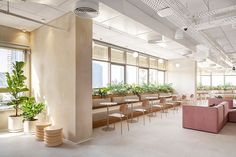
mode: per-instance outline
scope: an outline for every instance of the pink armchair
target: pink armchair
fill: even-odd
[[[225,123],[224,116],[224,107],[223,105],[219,105],[214,107],[193,106],[187,105],[183,105],[183,128],[193,129],[203,131],[215,133],[217,133],[221,130]]]

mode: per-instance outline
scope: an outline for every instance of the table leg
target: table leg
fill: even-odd
[[[115,129],[114,127],[110,127],[109,124],[109,108],[107,105],[107,113],[106,118],[107,122],[106,127],[105,127],[101,130],[107,131],[111,131]]]
[[[156,116],[153,114],[153,101],[152,100],[148,101],[150,102],[150,109],[151,113],[147,116],[154,117]]]

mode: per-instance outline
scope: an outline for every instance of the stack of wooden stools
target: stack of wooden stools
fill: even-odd
[[[36,139],[40,141],[44,141],[44,142],[46,146],[50,146],[52,147],[61,145],[63,142],[63,137],[62,130],[64,130],[60,127],[55,126],[51,126],[51,124],[46,122],[41,122],[36,124],[36,131],[35,135]]]
[[[36,139],[40,141],[44,141],[44,128],[45,128],[49,126],[51,126],[51,124],[47,122],[40,122],[36,124],[36,130],[35,135]]]
[[[50,147],[57,146],[58,146],[62,144],[63,142],[62,130],[64,130],[60,127],[54,126],[48,126],[50,127],[46,127],[44,130],[44,141],[46,146],[52,146]]]

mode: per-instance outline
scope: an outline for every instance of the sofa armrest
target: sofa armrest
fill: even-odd
[[[215,107],[209,107],[197,106],[183,105],[183,127],[186,128],[198,130],[215,133],[218,133],[221,128],[223,123],[223,106]],[[222,114],[220,117],[219,114],[219,113]],[[219,110],[220,108],[220,112]]]

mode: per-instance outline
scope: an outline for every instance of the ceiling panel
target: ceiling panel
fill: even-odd
[[[104,22],[108,20],[116,17],[120,15],[121,15],[121,14],[113,9],[110,8],[105,5],[104,6],[101,2],[100,5],[100,12],[98,17],[94,18],[95,21],[100,22]]]
[[[97,24],[94,24],[93,27],[93,33],[97,35],[98,36],[100,36],[100,38],[111,38],[117,36],[121,35],[119,34],[121,33],[110,30],[109,29],[104,27]]]
[[[103,23],[104,24],[106,25],[114,28],[127,33],[130,34],[134,35],[138,35],[148,32],[152,31],[152,30],[145,26],[127,17],[123,15],[119,16],[115,18],[109,20]]]

